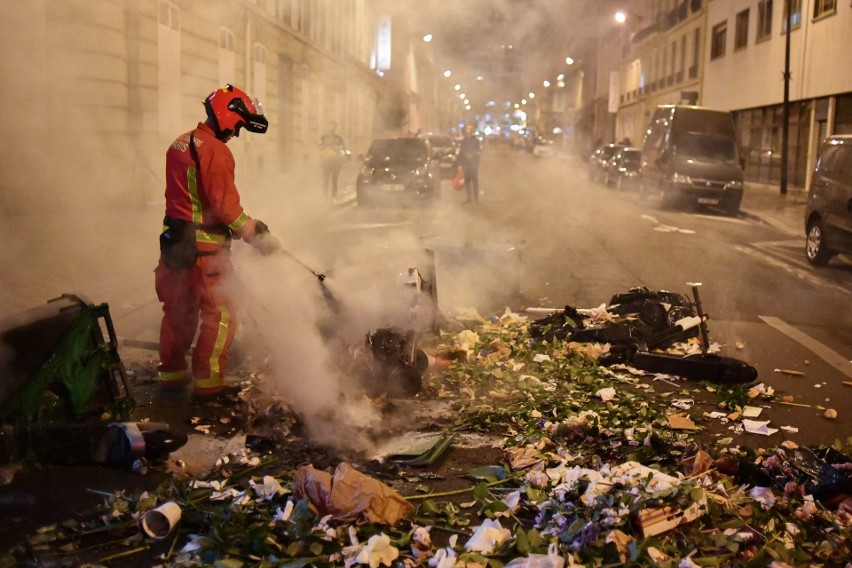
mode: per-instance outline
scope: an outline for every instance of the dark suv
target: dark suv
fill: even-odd
[[[425,138],[409,138],[388,138],[374,140],[364,158],[363,165],[356,181],[356,191],[358,206],[377,204],[400,205],[427,201],[439,196],[440,180],[439,162],[435,159],[429,143]]]
[[[828,138],[821,144],[816,166],[812,176],[805,215],[806,244],[805,253],[809,262],[815,265],[825,265],[836,253],[852,253],[852,135],[836,135]]]

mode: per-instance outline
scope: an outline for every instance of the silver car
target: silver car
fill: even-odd
[[[817,163],[812,178],[805,214],[806,243],[805,252],[808,261],[814,265],[824,265],[837,253],[852,253],[852,135],[834,135],[825,140],[820,147]]]

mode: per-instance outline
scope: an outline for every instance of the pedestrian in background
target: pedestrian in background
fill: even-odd
[[[345,158],[350,154],[344,140],[337,132],[337,123],[331,120],[328,131],[321,136],[319,144],[320,150],[320,156],[323,178],[323,190],[324,198],[333,200],[337,197],[338,181],[339,175]]]
[[[224,389],[230,347],[238,321],[234,299],[225,288],[224,281],[233,271],[230,256],[232,236],[243,239],[266,254],[281,247],[263,222],[252,218],[243,210],[234,180],[235,161],[226,143],[243,129],[264,134],[269,126],[259,102],[233,86],[227,85],[210,94],[204,101],[207,119],[193,130],[179,136],[171,145],[166,154],[165,220],[160,239],[160,260],[155,272],[156,294],[163,305],[157,373],[161,390],[181,389],[192,380],[196,397],[205,398],[220,394]],[[193,351],[191,374],[185,355],[197,333],[198,337]]]
[[[465,203],[473,202],[478,203],[479,190],[478,179],[478,171],[482,150],[480,140],[475,136],[473,126],[469,124],[464,127],[464,137],[460,144],[456,165],[461,167],[463,171],[465,188],[467,197]]]

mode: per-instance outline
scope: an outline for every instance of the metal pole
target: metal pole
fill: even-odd
[[[790,71],[790,45],[791,23],[792,19],[791,14],[791,0],[785,0],[785,9],[786,13],[785,20],[786,24],[785,45],[784,90],[783,94],[782,133],[781,163],[780,182],[780,192],[783,196],[787,193],[789,132],[789,86],[791,74]]]

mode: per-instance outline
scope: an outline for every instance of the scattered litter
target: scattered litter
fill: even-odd
[[[181,507],[173,501],[169,501],[146,513],[143,517],[142,525],[143,529],[148,536],[158,540],[165,539],[179,521],[182,514]]]
[[[616,393],[615,389],[611,387],[607,387],[597,391],[596,396],[598,396],[603,402],[607,402],[611,401],[615,399]]]
[[[837,411],[834,409],[828,409],[824,412],[823,416],[828,419],[836,419],[838,415]]]
[[[775,434],[779,429],[768,427],[770,421],[755,421],[746,419],[742,421],[743,426],[746,431],[750,433],[768,436]]]
[[[754,418],[758,417],[761,413],[763,409],[759,407],[749,406],[744,406],[741,414],[743,418]]]
[[[697,429],[697,425],[687,416],[683,414],[672,414],[667,417],[668,426],[676,430],[692,430]]]
[[[785,369],[780,369],[776,368],[773,372],[792,376],[801,377],[805,376],[805,373],[800,371]]]
[[[795,427],[789,426],[781,426],[780,429],[786,431],[784,432],[793,433],[798,433],[799,429]]]
[[[328,514],[338,521],[357,521],[392,526],[411,513],[415,508],[397,492],[385,484],[358,471],[346,462],[342,462],[336,468],[333,476],[329,473],[315,468],[311,465],[301,467],[293,475],[294,496],[298,499],[307,498],[312,508],[322,515]]]
[[[380,448],[378,452],[378,457],[385,460],[415,466],[431,464],[441,456],[451,444],[455,435],[444,433],[409,433],[409,434],[393,439]]]

